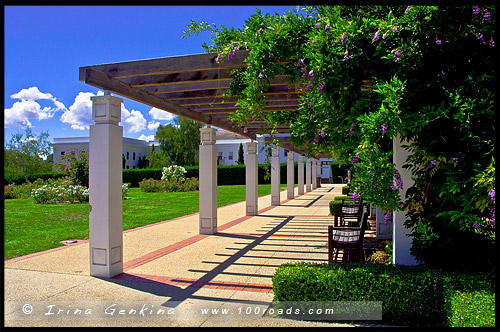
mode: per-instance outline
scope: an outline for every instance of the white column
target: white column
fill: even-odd
[[[413,237],[407,235],[411,234],[411,230],[405,227],[404,223],[406,219],[406,211],[395,211],[393,214],[393,264],[408,265],[414,265],[417,263],[415,257],[410,254],[410,249],[412,245]],[[393,139],[393,161],[397,170],[399,171],[403,184],[403,189],[400,190],[400,197],[404,202],[406,199],[406,192],[408,188],[412,186],[414,182],[411,177],[411,171],[402,167],[405,163],[407,158],[410,154],[409,151],[404,149],[401,145],[407,145],[409,142],[400,142],[401,139],[399,135]]]
[[[289,151],[288,153],[287,166],[287,199],[293,199],[294,197],[294,153]]]
[[[122,199],[122,176],[123,128],[117,124],[121,121],[121,107],[122,99],[111,96],[107,90],[105,95],[92,97],[92,119],[96,123],[90,126],[89,157],[89,201],[90,205],[89,222],[89,243],[90,275],[103,278],[110,278],[123,272]]]
[[[201,144],[199,147],[199,230],[200,234],[215,234],[217,231],[217,164],[216,129],[212,128],[200,128],[200,134]]]
[[[304,193],[304,158],[301,154],[298,158],[298,193],[299,195],[303,195]]]
[[[317,161],[318,160],[314,159],[312,161],[312,180],[311,178],[312,184],[312,190],[317,189]]]
[[[246,163],[246,215],[249,216],[257,215],[258,211],[258,158],[257,151],[258,143],[253,141],[246,143],[247,148]]]
[[[318,158],[317,163],[317,180],[318,178],[317,186],[320,187],[321,187],[321,184],[322,170],[321,162]]]
[[[272,147],[271,168],[271,206],[280,206],[280,164],[279,147]]]
[[[311,160],[312,159],[308,158],[306,160],[306,192],[310,192],[311,190]]]

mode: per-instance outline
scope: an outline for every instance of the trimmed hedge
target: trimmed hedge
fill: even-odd
[[[44,173],[34,174],[28,175],[28,180],[29,182],[33,182],[37,180],[38,179],[46,180],[51,179],[57,179],[65,177],[68,174],[64,173],[56,172],[53,172],[49,173]],[[15,185],[21,185],[26,183],[26,179],[25,175],[20,175],[4,174],[4,185],[14,184]]]
[[[340,162],[336,162],[332,161],[330,164],[330,171],[331,183],[342,183],[342,182],[339,177],[340,175],[343,179],[347,177],[347,172],[349,168],[347,164],[342,164],[341,166]]]
[[[370,323],[403,326],[424,327],[428,326],[441,327],[456,325],[460,317],[471,316],[472,311],[476,313],[476,319],[467,324],[486,326],[495,326],[494,300],[495,296],[495,273],[462,274],[427,268],[423,266],[408,266],[367,263],[344,263],[322,264],[297,262],[284,264],[277,269],[272,279],[275,302],[282,301],[382,301],[382,321],[375,321]],[[480,308],[464,307],[461,303],[469,297],[475,297],[476,292],[482,299],[486,298],[486,305]]]
[[[219,165],[217,171],[218,185],[244,185],[246,181],[246,170],[245,165],[231,165],[229,166]],[[153,179],[160,180],[162,176],[162,168],[156,169],[123,169],[123,183],[131,183],[131,187],[139,187],[139,183],[144,179]],[[258,184],[270,184],[270,178],[265,180],[266,170],[264,164],[258,164]],[[185,166],[186,172],[185,177],[188,178],[194,177],[199,179],[199,170],[198,166]],[[280,177],[281,183],[286,183],[287,179],[287,167],[286,163],[282,163],[280,167]],[[295,165],[295,183],[297,183],[298,173],[297,169],[298,167],[297,162]]]

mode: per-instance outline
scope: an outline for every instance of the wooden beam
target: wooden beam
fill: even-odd
[[[227,58],[223,58],[220,64],[216,62],[217,54],[212,53],[167,57],[162,58],[113,63],[84,67],[80,67],[80,81],[85,81],[85,71],[90,68],[101,72],[111,77],[118,78],[133,77],[147,75],[161,75],[173,73],[178,73],[196,71],[201,71],[215,69],[231,69],[245,67],[244,60],[249,53],[245,50],[239,50],[230,62]]]
[[[139,87],[158,86],[191,82],[201,82],[222,81],[226,81],[230,82],[232,79],[231,75],[226,71],[212,70],[207,71],[199,71],[154,75],[140,76],[128,78],[121,78],[120,80],[134,87]]]

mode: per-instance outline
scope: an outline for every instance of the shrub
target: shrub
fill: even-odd
[[[188,173],[187,172],[184,167],[175,165],[168,167],[163,167],[162,177],[161,180],[164,181],[174,181],[178,182],[181,181],[181,182],[185,180],[185,173]]]
[[[351,190],[350,185],[350,183],[348,183],[348,184],[342,187],[342,193],[343,195],[347,195],[349,194]]]
[[[330,201],[329,204],[330,215],[339,215],[340,213],[340,208],[342,203],[342,199],[345,199],[347,203],[348,202],[352,202],[352,197],[350,196],[336,196],[333,201]],[[357,203],[359,203],[359,201],[354,202]]]
[[[27,176],[29,182],[33,182],[38,179],[46,180],[63,178],[67,176],[67,174],[62,172],[54,172],[50,173],[46,173],[32,174]],[[19,185],[26,184],[26,178],[24,175],[20,175],[4,174],[4,185],[10,185],[8,184]]]
[[[68,202],[73,203],[78,202],[80,203],[88,201],[89,197],[89,192],[88,188],[78,185],[70,185],[72,184],[64,186],[58,185],[43,185],[38,188],[33,190],[31,196],[37,204],[53,203],[60,202]]]
[[[143,192],[167,192],[194,191],[199,189],[199,180],[196,178],[188,178],[183,181],[179,180],[179,181],[172,180],[172,181],[157,180],[151,179],[145,179],[139,183],[140,189]]]
[[[274,296],[274,301],[382,301],[382,320],[375,323],[382,324],[422,327],[426,326],[441,327],[456,324],[456,317],[472,317],[470,311],[481,312],[476,319],[470,319],[468,323],[477,326],[494,326],[494,311],[489,306],[494,302],[495,274],[466,274],[452,273],[420,266],[406,266],[363,263],[319,264],[309,263],[287,263],[279,267],[272,279]],[[475,299],[478,306],[474,307],[460,306],[465,298],[464,293]],[[486,306],[480,305],[478,299],[486,299]]]

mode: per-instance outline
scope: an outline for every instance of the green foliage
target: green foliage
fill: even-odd
[[[185,36],[209,31],[212,37],[212,45],[202,45],[209,51],[218,53],[220,60],[242,50],[251,50],[245,60],[246,67],[233,70],[234,79],[224,96],[236,96],[238,109],[230,118],[242,126],[254,121],[265,121],[269,133],[274,134],[273,128],[279,124],[289,124],[292,144],[306,147],[308,154],[326,152],[353,170],[353,187],[366,202],[381,207],[384,211],[407,210],[409,218],[407,226],[413,230],[414,242],[413,254],[421,261],[438,266],[442,263],[459,263],[461,267],[475,261],[468,256],[455,255],[453,248],[462,247],[465,240],[480,241],[479,249],[494,244],[494,207],[488,196],[494,185],[495,118],[496,62],[494,42],[496,14],[496,6],[482,5],[478,7],[450,5],[436,6],[356,6],[314,6],[280,15],[263,15],[258,11],[247,20],[241,30],[191,22]],[[297,110],[273,112],[263,111],[271,80],[279,75],[287,76],[290,90],[299,94],[300,102]],[[400,138],[407,142],[410,155],[404,167],[413,171],[414,184],[403,198],[396,184],[398,172],[392,159],[393,140]],[[490,265],[493,260],[488,249],[483,263]]]
[[[186,179],[172,179],[168,181],[164,180],[145,179],[138,184],[142,192],[178,192],[195,191],[199,189],[199,180],[196,178],[188,178]]]
[[[166,181],[174,181],[181,182],[185,180],[185,175],[187,172],[184,167],[175,165],[168,167],[164,167],[162,172],[162,176],[161,180]]]
[[[342,204],[342,200],[345,200],[345,203],[352,203],[352,196],[336,196],[333,200],[329,202],[329,207],[330,215],[337,215],[337,217],[340,213],[340,209]],[[354,203],[358,204],[360,202],[356,200]]]
[[[347,177],[349,168],[347,164],[342,164],[338,162],[331,162],[330,165],[330,173],[331,183],[346,183],[346,181],[344,181]]]
[[[50,153],[50,147],[48,139],[49,135],[48,131],[42,132],[38,136],[33,133],[31,128],[27,127],[24,133],[13,134],[4,151],[4,172],[5,176],[25,176],[25,182],[29,182],[29,176],[36,173],[52,172],[52,163],[44,159],[48,157]]]
[[[458,322],[457,317],[467,317],[467,326],[494,326],[494,310],[490,306],[495,296],[495,274],[463,274],[446,272],[421,266],[399,266],[365,263],[319,264],[299,262],[283,264],[276,271],[273,280],[274,301],[382,301],[382,321],[372,322],[377,324],[419,327],[429,327],[464,326],[462,322]],[[465,297],[473,298],[476,306],[472,307],[463,305]],[[486,299],[486,303],[481,303],[480,299]]]
[[[195,165],[197,162],[197,157],[200,141],[200,134],[199,130],[202,126],[202,124],[198,122],[181,117],[176,117],[173,124],[169,124],[165,126],[160,125],[157,130],[155,136],[160,142],[160,147],[161,153],[167,156],[172,164],[181,165]],[[169,164],[160,165],[150,163],[150,167],[160,167],[169,166]]]
[[[89,187],[89,173],[88,154],[84,151],[80,151],[77,157],[74,153],[70,153],[69,161],[70,159],[69,166],[69,170],[68,170],[71,181],[73,185],[79,185],[85,187]]]

